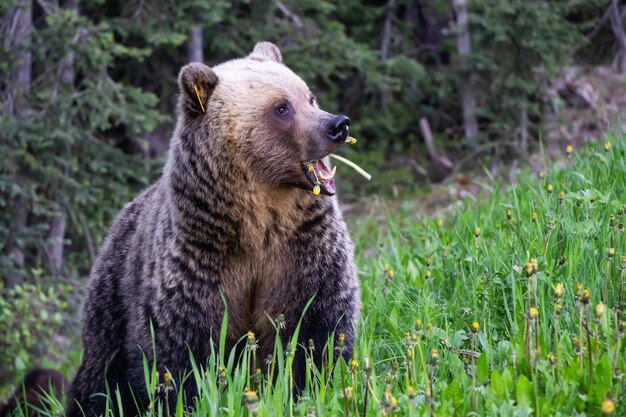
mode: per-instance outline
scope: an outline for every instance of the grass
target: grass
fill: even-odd
[[[290,368],[294,348],[309,350],[309,346],[277,345],[271,362],[255,356],[255,335],[241,335],[246,348],[239,359],[229,352],[216,352],[205,367],[196,363],[192,376],[201,394],[192,415],[249,416],[374,416],[395,414],[408,416],[515,415],[626,415],[624,339],[626,324],[623,308],[626,265],[626,141],[621,137],[609,137],[611,144],[595,144],[569,152],[564,167],[549,169],[541,175],[523,174],[516,185],[504,187],[491,177],[481,184],[487,195],[477,201],[468,200],[433,218],[421,218],[405,208],[389,214],[384,222],[369,218],[355,220],[352,228],[357,248],[356,256],[362,287],[363,308],[353,360],[334,364],[333,353],[342,346],[324,346],[328,366],[311,370],[304,393],[294,399]],[[167,401],[177,401],[174,381],[160,375],[146,362],[146,382],[151,393],[168,392]],[[155,402],[147,415],[167,415],[163,402]],[[275,383],[268,383],[267,374],[277,375]],[[187,414],[179,403],[176,416]],[[274,320],[275,327],[280,333],[280,320]]]

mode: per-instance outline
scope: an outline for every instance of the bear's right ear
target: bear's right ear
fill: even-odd
[[[178,77],[179,87],[181,91],[180,103],[183,110],[188,113],[195,115],[205,112],[208,101],[218,81],[218,77],[211,68],[204,64],[196,62],[187,65],[182,68]]]

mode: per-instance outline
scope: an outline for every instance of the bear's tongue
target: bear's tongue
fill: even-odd
[[[336,189],[334,179],[336,168],[335,166],[331,171],[322,160],[317,160],[313,162],[313,168],[318,181],[319,181],[321,189],[326,195],[335,195]]]

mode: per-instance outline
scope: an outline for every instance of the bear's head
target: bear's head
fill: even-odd
[[[241,59],[232,60],[211,68],[201,63],[191,63],[182,68],[179,77],[180,94],[178,115],[180,128],[194,129],[193,139],[211,158],[230,158],[230,162],[243,167],[251,176],[252,180],[278,187],[297,187],[309,190],[319,181],[322,193],[332,196],[335,192],[334,170],[330,170],[327,156],[348,139],[349,119],[343,115],[334,115],[320,109],[314,96],[304,81],[283,64],[281,52],[273,43],[262,42],[257,44],[251,54]]]

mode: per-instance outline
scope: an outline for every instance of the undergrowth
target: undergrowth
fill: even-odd
[[[357,249],[356,257],[362,289],[363,310],[352,360],[334,359],[341,345],[303,346],[278,344],[270,361],[255,356],[255,334],[242,335],[241,343],[246,345],[239,357],[218,347],[206,364],[195,363],[191,377],[201,394],[192,408],[183,408],[170,375],[158,375],[153,365],[145,361],[146,379],[150,392],[169,392],[163,400],[152,402],[147,415],[167,415],[165,402],[177,402],[176,415],[265,416],[370,416],[399,414],[408,416],[497,415],[626,415],[624,337],[626,329],[624,282],[626,271],[626,140],[613,135],[606,143],[566,151],[566,166],[536,175],[522,175],[517,184],[505,187],[492,177],[481,184],[489,196],[476,201],[465,201],[443,216],[423,218],[402,208],[388,215],[384,225],[370,217],[357,220],[352,227]],[[311,366],[305,390],[294,396],[290,371],[295,349],[324,349],[327,360],[321,370]],[[278,337],[281,322],[273,317]],[[58,403],[52,411],[61,412]]]

